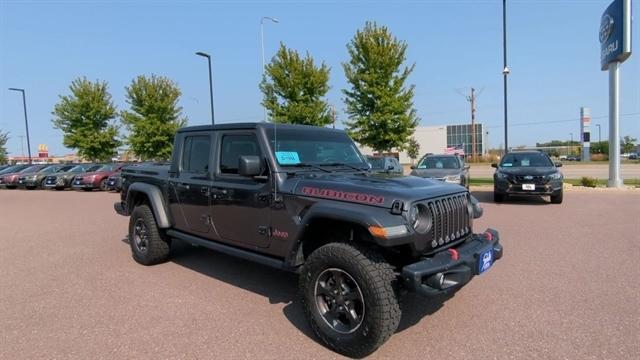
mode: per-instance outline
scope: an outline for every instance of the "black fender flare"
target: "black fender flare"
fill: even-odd
[[[127,206],[130,214],[133,210],[133,206],[132,199],[136,193],[143,193],[147,198],[152,211],[153,211],[157,224],[158,228],[167,228],[171,227],[171,221],[166,209],[167,209],[161,189],[154,185],[143,183],[133,183],[128,187],[126,199]]]
[[[354,211],[353,203],[344,204],[337,202],[323,202],[314,204],[305,212],[300,221],[300,225],[303,230],[299,232],[297,237],[290,251],[289,264],[293,266],[301,265],[304,261],[304,257],[302,251],[302,246],[303,240],[306,236],[310,226],[313,221],[319,219],[335,220],[344,223],[351,223],[367,230],[370,226],[383,226],[392,224],[398,222],[398,216],[390,213],[389,209],[369,206],[364,206],[363,211]],[[371,238],[371,242],[376,243],[375,239]]]

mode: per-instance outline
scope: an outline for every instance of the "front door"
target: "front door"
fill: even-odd
[[[177,175],[170,178],[169,183],[170,198],[175,197],[176,202],[170,200],[176,228],[183,231],[196,234],[208,234],[211,228],[210,203],[210,187],[212,183],[209,172],[211,148],[211,136],[207,135],[201,135],[185,136],[183,143],[182,155],[180,159],[180,164]]]
[[[270,195],[270,182],[238,175],[238,165],[240,156],[251,155],[256,155],[263,159],[265,151],[261,149],[255,133],[251,131],[230,131],[220,133],[218,139],[219,149],[215,181],[211,188],[212,214],[217,240],[233,243],[247,247],[268,247],[270,242]],[[264,172],[268,171],[264,164]]]

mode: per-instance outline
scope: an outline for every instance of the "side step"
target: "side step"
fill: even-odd
[[[239,258],[262,264],[276,269],[294,272],[294,268],[287,266],[283,260],[249,251],[210,240],[204,240],[198,237],[171,229],[166,232],[169,237],[174,238],[196,245],[216,251]]]

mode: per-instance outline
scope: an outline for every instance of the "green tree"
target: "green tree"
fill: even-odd
[[[3,133],[4,132],[0,131],[0,164],[4,164],[8,162],[8,153],[6,147],[9,137],[7,132]]]
[[[408,141],[406,145],[406,150],[407,154],[412,161],[412,164],[418,158],[420,150],[420,145],[417,140],[413,137],[411,137]]]
[[[130,107],[130,111],[123,111],[121,115],[122,120],[129,132],[127,140],[133,152],[144,160],[161,160],[170,158],[172,151],[174,138],[178,129],[187,123],[187,118],[181,115],[182,107],[178,106],[178,102],[181,95],[181,91],[175,82],[165,77],[153,75],[151,77],[139,76],[133,80],[130,86],[126,87],[126,100]]]
[[[636,144],[637,139],[630,136],[624,136],[622,139],[621,143],[621,147],[622,153],[630,153],[634,151]]]
[[[323,62],[319,67],[315,64],[313,58],[307,53],[303,59],[296,50],[288,49],[282,42],[277,53],[265,69],[265,75],[259,87],[263,93],[263,104],[267,110],[270,117],[277,122],[321,126],[325,126],[333,122],[327,102],[323,99],[330,88],[328,84],[330,69]]]
[[[609,145],[608,141],[603,141],[601,142],[594,142],[590,144],[590,152],[593,154],[608,154],[609,152]]]
[[[63,145],[69,148],[76,149],[79,156],[94,161],[105,161],[113,157],[121,143],[118,139],[119,135],[119,128],[112,121],[117,116],[117,110],[113,103],[109,92],[107,83],[100,81],[92,82],[83,77],[75,79],[69,87],[71,94],[60,96],[60,101],[56,104],[52,113],[54,117],[52,121],[54,127],[63,131]]]
[[[414,85],[405,86],[405,82],[413,70],[415,65],[403,66],[407,44],[394,37],[386,27],[367,22],[362,30],[358,30],[347,47],[350,58],[349,62],[343,64],[344,71],[351,88],[342,91],[345,95],[346,111],[350,119],[346,123],[348,132],[358,142],[380,152],[387,152],[394,148],[403,148],[419,122],[413,103]]]

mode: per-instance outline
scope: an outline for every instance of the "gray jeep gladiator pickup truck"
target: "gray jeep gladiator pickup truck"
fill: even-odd
[[[371,173],[365,158],[344,131],[318,127],[261,123],[240,123],[182,128],[177,132],[171,165],[141,165],[123,168],[121,200],[114,205],[117,213],[129,217],[129,240],[134,260],[146,266],[162,262],[169,258],[171,241],[176,239],[277,268],[298,273],[302,305],[313,331],[329,347],[347,356],[362,357],[375,351],[396,331],[401,316],[399,297],[409,291],[429,297],[453,292],[489,268],[504,253],[497,231],[490,229],[478,234],[472,231],[473,220],[483,214],[479,204],[464,187],[423,178]]]

